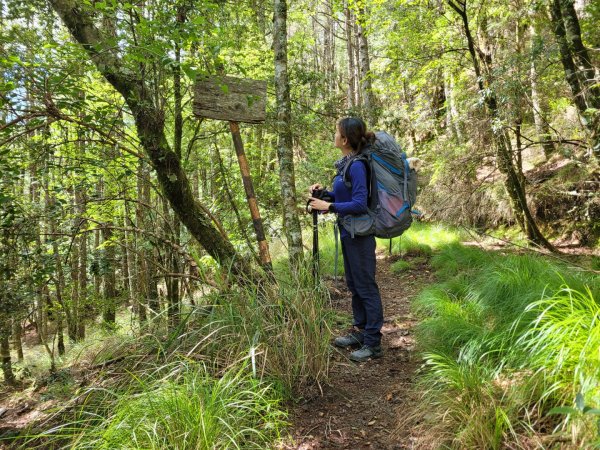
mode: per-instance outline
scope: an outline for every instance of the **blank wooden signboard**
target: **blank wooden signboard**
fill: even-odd
[[[223,76],[197,80],[194,87],[194,99],[193,112],[198,117],[237,122],[254,123],[261,123],[266,120],[266,81],[245,79]]]

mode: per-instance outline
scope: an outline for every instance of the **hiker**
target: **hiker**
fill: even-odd
[[[375,249],[376,245],[374,234],[352,236],[347,229],[341,225],[340,232],[346,280],[348,288],[352,294],[353,328],[347,335],[335,338],[334,345],[343,348],[362,346],[357,350],[353,351],[350,356],[351,360],[361,362],[382,356],[381,343],[381,330],[383,323],[383,309],[378,286],[375,279],[376,267]],[[364,161],[352,161],[346,170],[351,181],[350,189],[341,177],[347,162],[361,152],[363,148],[375,140],[375,134],[367,131],[365,123],[359,118],[348,117],[339,120],[336,127],[335,146],[341,150],[343,157],[335,162],[337,173],[333,181],[333,189],[328,193],[334,201],[330,202],[310,196],[310,204],[313,209],[335,213],[340,218],[350,215],[361,215],[367,213],[368,189],[367,167]],[[321,184],[315,184],[310,187],[310,192],[319,189],[324,189]]]

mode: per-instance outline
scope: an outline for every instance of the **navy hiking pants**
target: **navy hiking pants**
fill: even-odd
[[[353,325],[364,331],[364,344],[373,347],[381,344],[381,329],[383,325],[383,309],[379,290],[375,278],[376,259],[375,254],[375,238],[373,234],[369,236],[357,236],[353,238],[344,235],[341,239],[346,280],[348,288],[352,294]]]

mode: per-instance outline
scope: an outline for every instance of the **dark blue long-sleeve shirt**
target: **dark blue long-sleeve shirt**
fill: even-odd
[[[341,217],[348,215],[358,215],[367,213],[368,198],[367,175],[365,163],[361,161],[353,161],[348,169],[349,180],[351,181],[351,190],[346,187],[341,174],[335,176],[333,182],[333,191],[328,193],[333,197],[333,206],[332,210]],[[344,227],[340,227],[341,237],[350,236]]]

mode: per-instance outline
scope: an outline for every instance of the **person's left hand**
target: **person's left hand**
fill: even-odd
[[[312,197],[310,197],[310,206],[315,210],[324,211],[328,211],[331,203],[323,200]]]

